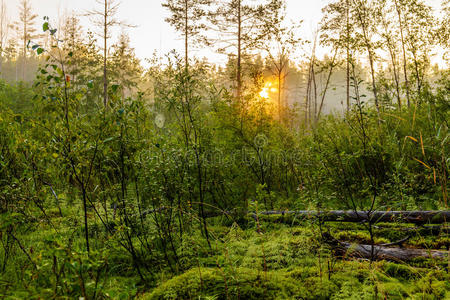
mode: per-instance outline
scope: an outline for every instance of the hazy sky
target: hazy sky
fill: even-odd
[[[152,56],[152,53],[156,50],[161,53],[166,53],[173,49],[182,49],[183,45],[177,34],[173,30],[164,20],[168,14],[166,9],[161,6],[161,0],[122,0],[119,11],[118,18],[137,26],[138,27],[125,30],[130,34],[132,47],[135,48],[137,56],[142,59]],[[43,16],[49,16],[52,21],[57,22],[58,16],[67,15],[73,12],[80,14],[98,6],[95,0],[31,0],[34,11],[40,16],[36,24],[40,29]],[[288,18],[294,20],[303,20],[302,35],[305,39],[310,39],[315,28],[318,22],[321,18],[321,9],[330,0],[287,0],[288,10]],[[5,0],[7,6],[9,18],[13,20],[16,19],[20,0]],[[441,0],[426,0],[427,3],[431,5],[437,10],[440,6]],[[82,17],[82,24],[85,29],[90,25],[88,17]]]

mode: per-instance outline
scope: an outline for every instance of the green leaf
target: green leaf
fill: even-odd
[[[44,51],[44,49],[42,48],[38,48],[36,52],[37,52],[37,55],[39,55],[43,53]]]
[[[111,86],[112,90],[114,93],[117,92],[117,91],[119,87],[119,85],[115,84]]]
[[[90,82],[89,80],[87,84],[88,88],[92,89],[94,87],[93,82],[91,79]]]
[[[106,139],[105,138],[104,143],[106,143],[115,139],[115,137],[110,137]]]
[[[43,30],[45,33],[48,29],[49,31],[49,23],[47,22],[46,21],[43,25]]]

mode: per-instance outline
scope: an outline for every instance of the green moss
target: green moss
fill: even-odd
[[[194,268],[163,283],[149,294],[145,295],[142,299],[198,299],[202,297],[207,297],[214,296],[218,299],[234,298],[249,299],[288,299],[302,294],[302,288],[292,279],[285,276],[281,273],[271,272],[266,273],[244,268],[239,268],[235,270],[222,270],[211,268]]]
[[[347,299],[350,300],[363,300],[368,299],[366,300],[371,300],[374,298],[373,295],[372,290],[370,287],[359,285],[360,286],[356,286],[351,282],[345,282],[339,291],[330,297],[330,299],[335,300]]]
[[[394,263],[390,263],[388,262],[383,265],[383,269],[386,274],[387,275],[392,277],[405,279],[408,280],[416,278],[418,275],[416,270],[412,267],[405,265]]]
[[[365,244],[369,244],[370,242],[370,237],[369,233],[361,231],[354,232],[348,231],[338,231],[340,232],[336,232],[335,237],[339,240],[349,241],[354,242]],[[374,240],[376,244],[389,243],[389,240],[385,238],[381,237],[375,237]]]
[[[398,282],[386,282],[388,283],[384,283],[377,285],[378,291],[382,296],[382,298],[389,299],[402,299],[408,296],[409,296],[409,294],[406,287],[400,283]]]
[[[419,280],[415,285],[413,292],[417,295],[423,295],[425,294],[440,299],[445,299],[444,297],[449,293],[450,289],[450,276],[446,273],[439,271],[431,271]]]

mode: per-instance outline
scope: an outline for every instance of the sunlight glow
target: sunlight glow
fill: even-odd
[[[268,89],[269,88],[262,88],[261,92],[258,94],[263,98],[267,99],[269,98]]]
[[[261,98],[268,99],[270,98],[270,96],[269,92],[274,93],[278,91],[278,89],[274,87],[272,87],[273,85],[273,83],[269,81],[267,82],[266,82],[264,86],[261,90],[259,94]]]

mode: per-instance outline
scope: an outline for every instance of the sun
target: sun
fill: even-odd
[[[270,96],[269,92],[273,93],[278,91],[278,89],[274,87],[272,87],[273,85],[273,83],[269,81],[267,82],[266,82],[264,86],[261,90],[259,94],[259,96],[265,99],[269,99],[270,97]]]
[[[260,96],[261,97],[267,99],[269,98],[268,88],[264,88],[266,87],[262,88],[262,89],[259,94]]]

